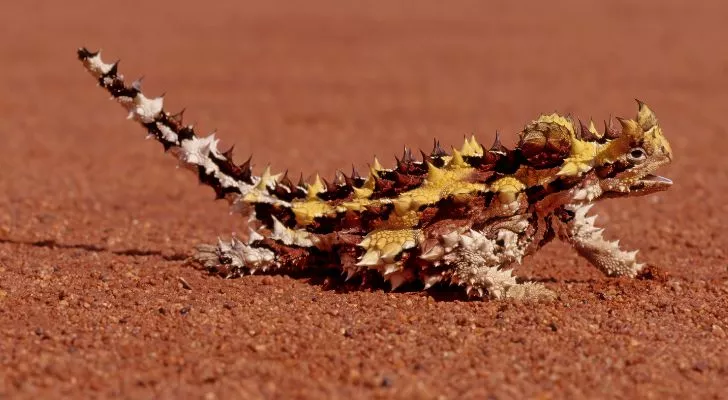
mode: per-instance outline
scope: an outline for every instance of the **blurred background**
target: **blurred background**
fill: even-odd
[[[101,50],[105,61],[121,59],[120,70],[130,81],[144,75],[143,87],[148,96],[165,93],[165,107],[172,112],[186,107],[185,117],[202,133],[216,131],[224,149],[235,143],[239,163],[252,154],[257,173],[269,163],[275,171],[331,177],[337,168],[349,173],[352,163],[363,169],[376,155],[386,168],[405,146],[430,151],[434,137],[446,148],[460,146],[465,135],[474,134],[487,146],[499,129],[506,145],[512,146],[521,127],[542,113],[561,112],[600,122],[610,116],[634,116],[637,97],[654,109],[675,153],[675,162],[661,173],[676,181],[672,190],[649,197],[599,204],[600,222],[628,248],[642,248],[641,257],[688,283],[725,274],[728,172],[725,112],[728,101],[728,53],[725,49],[727,4],[722,1],[651,0],[647,1],[391,1],[127,1],[121,2],[24,0],[0,5],[0,276],[0,291],[15,299],[40,297],[29,304],[13,303],[16,310],[56,303],[61,295],[45,280],[30,284],[27,277],[44,268],[59,268],[79,294],[94,286],[85,270],[122,278],[119,268],[134,276],[182,270],[199,280],[204,278],[180,264],[194,246],[240,230],[241,219],[228,217],[226,204],[214,201],[211,189],[199,187],[193,174],[174,171],[175,161],[162,153],[160,145],[144,140],[144,132],[97,86],[75,57],[78,46]],[[571,283],[603,279],[597,271],[557,242],[526,263],[522,271],[592,300],[589,289]],[[112,301],[99,294],[98,302],[123,305],[145,316],[139,299],[161,298],[151,277],[143,293],[116,292]],[[138,365],[100,362],[94,352],[79,376],[118,367],[130,374]],[[558,376],[576,378],[600,393],[601,374],[572,371],[568,362]],[[95,327],[96,319],[81,319],[28,311],[42,321]],[[648,363],[644,377],[655,385],[673,361]],[[35,359],[28,354],[14,358],[30,362],[28,370],[12,369],[19,386],[36,368]],[[253,290],[241,283],[206,281],[192,286],[230,288]],[[415,371],[416,380],[433,389],[441,387],[439,377]],[[698,342],[685,338],[663,342],[667,353]],[[504,354],[478,353],[509,365],[520,347]],[[636,387],[618,374],[608,376],[617,391]],[[22,326],[32,319],[19,311],[2,316]],[[677,380],[683,389],[699,387],[701,380]],[[225,351],[202,346],[196,351],[230,357]],[[367,362],[397,368],[382,355]],[[373,339],[366,348],[387,351],[385,345]],[[509,379],[488,374],[495,388]],[[320,376],[337,384],[334,368]],[[615,336],[614,349],[623,349],[621,336]],[[28,337],[18,332],[17,343],[27,343]],[[569,325],[569,311],[561,309],[563,320]],[[419,319],[423,330],[436,324]],[[601,360],[611,366],[609,349]],[[636,352],[651,360],[650,349]],[[596,393],[581,391],[577,383],[571,394]],[[461,376],[447,375],[451,382],[460,382]],[[461,368],[473,371],[466,357]],[[497,306],[484,304],[485,308],[495,314]],[[329,346],[326,337],[315,345]],[[294,290],[313,290],[303,284]],[[172,352],[170,343],[158,345]]]

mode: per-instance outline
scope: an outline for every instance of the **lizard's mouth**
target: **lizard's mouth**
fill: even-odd
[[[667,190],[673,183],[671,180],[662,176],[651,174],[647,174],[634,182],[633,184],[629,186],[629,196],[640,196]]]
[[[611,190],[605,191],[601,197],[606,198],[616,198],[630,196],[641,196],[653,193],[667,190],[673,184],[672,180],[658,175],[651,174],[648,174],[636,180],[632,184],[628,186],[628,190],[620,189],[622,190]]]
[[[642,191],[647,190],[651,192],[667,190],[673,183],[673,181],[667,178],[657,175],[652,174],[648,174],[643,177],[637,181],[635,185],[634,184],[632,189]]]

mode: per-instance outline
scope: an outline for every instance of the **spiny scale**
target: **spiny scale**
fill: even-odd
[[[364,178],[353,168],[350,176],[337,171],[330,180],[317,174],[307,182],[301,177],[295,185],[286,172],[276,173],[268,166],[258,176],[253,173],[251,158],[240,164],[233,163],[233,148],[220,152],[215,134],[200,138],[192,125],[183,124],[183,111],[173,115],[163,109],[163,97],[147,98],[142,92],[140,79],[127,86],[118,71],[118,63],[104,64],[99,54],[80,48],[77,55],[88,71],[112,97],[183,165],[196,172],[201,182],[213,188],[217,198],[226,198],[235,210],[249,217],[252,228],[248,241],[219,242],[217,246],[202,246],[197,259],[209,268],[230,265],[235,271],[273,271],[283,268],[307,268],[317,265],[339,266],[349,279],[368,270],[377,272],[394,287],[417,280],[427,287],[442,281],[460,284],[471,294],[501,298],[549,298],[551,293],[540,284],[518,284],[508,268],[553,238],[557,232],[567,232],[578,251],[588,252],[596,264],[618,261],[617,272],[635,276],[639,267],[633,253],[620,252],[616,244],[604,242],[592,219],[576,213],[579,226],[573,226],[568,207],[598,198],[605,188],[617,192],[644,191],[645,186],[662,189],[668,180],[639,182],[672,155],[651,110],[640,101],[636,120],[618,119],[620,126],[605,122],[604,133],[599,133],[591,120],[588,124],[558,114],[542,115],[525,126],[514,149],[504,147],[497,132],[493,144],[487,149],[472,136],[464,138],[463,146],[447,152],[436,139],[432,150],[417,160],[406,146],[392,168],[385,167],[375,156]],[[628,146],[643,142],[644,150],[657,160],[639,167]],[[605,261],[598,251],[606,251],[611,258]]]

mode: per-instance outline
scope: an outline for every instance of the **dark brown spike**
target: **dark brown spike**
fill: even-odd
[[[355,181],[359,181],[361,178],[361,176],[358,171],[354,165],[352,165],[352,170],[351,179]]]
[[[350,177],[345,174],[343,174],[343,177],[345,181],[345,185],[348,187],[354,187],[355,183],[355,181],[353,177]]]
[[[606,119],[604,122],[604,132],[603,137],[606,139],[612,140],[617,138],[621,136],[621,129],[614,124],[611,114],[607,123]]]
[[[411,149],[407,147],[404,147],[404,148],[402,159],[402,163],[403,161],[406,165],[415,161],[414,157],[413,157]]]
[[[188,125],[179,129],[178,134],[179,141],[189,140],[195,137],[195,134],[194,129],[192,125]]]
[[[130,87],[138,92],[141,92],[142,90],[142,83],[144,79],[144,76],[142,76],[138,78],[131,83]],[[160,96],[163,97],[164,95]]]
[[[323,189],[323,193],[331,191],[334,187],[326,178],[320,177],[324,187]]]
[[[508,149],[504,146],[502,144],[500,140],[500,135],[499,131],[496,131],[495,138],[493,143],[491,147],[488,151],[495,154],[501,155],[505,155],[508,153]]]
[[[290,190],[292,191],[294,190],[294,186],[288,175],[288,170],[285,170],[285,171],[282,177],[279,181],[279,184],[284,185]]]
[[[233,161],[233,153],[235,145],[232,145],[229,149],[223,152],[222,154],[227,160],[232,161]]]
[[[396,167],[395,170],[404,171],[406,170],[406,166],[399,157],[395,156],[396,163]]]
[[[395,171],[392,177],[395,183],[395,187],[398,194],[399,193],[413,189],[421,184],[424,179],[424,176],[412,175],[414,174],[400,173]]]
[[[303,177],[303,175],[301,172],[299,179],[298,184],[297,182],[297,187],[302,188],[306,188],[306,183]]]
[[[251,168],[252,154],[245,162],[235,168],[233,177],[238,180],[241,180],[245,182],[250,182],[252,175],[252,166]],[[227,159],[232,163],[232,157]]]
[[[402,159],[395,157],[397,160],[397,166],[396,170],[405,173],[411,173],[417,169],[414,164],[415,160],[412,154],[411,149],[405,147],[403,152]]]
[[[584,123],[582,122],[584,121],[579,120],[579,124],[578,126],[580,130],[580,135],[577,135],[577,137],[583,140],[588,141],[598,141],[600,138],[595,134],[589,130],[589,126]]]
[[[395,188],[395,182],[391,180],[382,178],[376,174],[372,174],[371,176],[375,183],[374,188],[373,198],[391,197],[396,195]]]
[[[118,66],[120,62],[120,60],[116,60],[112,65],[108,72],[105,73],[102,77],[102,79],[108,77],[116,77],[118,73]]]
[[[329,201],[341,198],[344,198],[348,196],[350,188],[343,186],[336,186],[331,184],[327,179],[320,177],[321,180],[324,186],[324,191],[317,194],[318,197],[326,201]]]
[[[425,164],[429,163],[433,163],[433,160],[431,156],[427,155],[424,151],[420,149],[420,152],[422,156],[422,162]]]
[[[178,126],[182,126],[183,122],[183,118],[184,112],[187,110],[184,108],[175,114],[170,114],[168,118],[169,118],[170,121],[174,123]]]
[[[82,47],[77,50],[77,53],[79,60],[85,60],[89,58],[93,58],[99,54],[99,51],[93,52],[89,51],[86,47]]]
[[[295,189],[292,188],[279,180],[280,181],[276,182],[271,194],[280,199],[286,201],[290,201],[294,199],[296,194]]]
[[[440,143],[437,139],[433,139],[434,141],[433,149],[431,153],[432,158],[447,156],[448,155],[445,150],[441,147]]]
[[[346,178],[345,174],[341,171],[336,169],[333,181],[335,186],[342,186],[346,185]]]

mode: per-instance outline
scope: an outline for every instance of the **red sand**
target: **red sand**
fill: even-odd
[[[0,20],[0,281],[0,398],[108,397],[141,398],[584,398],[728,398],[724,390],[728,377],[728,236],[722,233],[728,221],[728,143],[722,121],[728,108],[728,53],[720,45],[727,35],[726,2],[615,1],[589,6],[574,0],[560,8],[535,1],[528,6],[496,2],[488,9],[473,1],[454,2],[445,9],[440,1],[378,2],[293,2],[266,6],[228,1],[197,3],[131,1],[114,6],[83,0],[64,7],[62,2],[33,1],[5,3]],[[541,112],[561,111],[601,120],[610,114],[630,116],[637,110],[632,97],[643,99],[657,112],[677,159],[664,173],[677,183],[671,191],[646,198],[600,203],[600,222],[629,248],[642,248],[641,259],[659,267],[670,278],[638,281],[605,278],[561,243],[550,245],[519,269],[522,275],[544,280],[562,296],[552,304],[466,302],[451,293],[389,293],[383,290],[341,291],[304,278],[257,276],[227,281],[212,277],[183,264],[193,247],[240,229],[241,223],[187,172],[175,171],[173,162],[99,89],[74,57],[81,45],[104,49],[106,58],[122,58],[122,70],[129,79],[145,74],[145,89],[153,94],[166,91],[168,109],[189,108],[186,116],[204,131],[217,129],[226,146],[235,142],[241,159],[252,151],[260,169],[268,162],[279,169],[332,174],[334,169],[367,164],[376,153],[384,161],[407,145],[428,149],[435,135],[446,145],[460,145],[463,135],[474,132],[487,143],[499,128],[513,144],[513,133]]]

